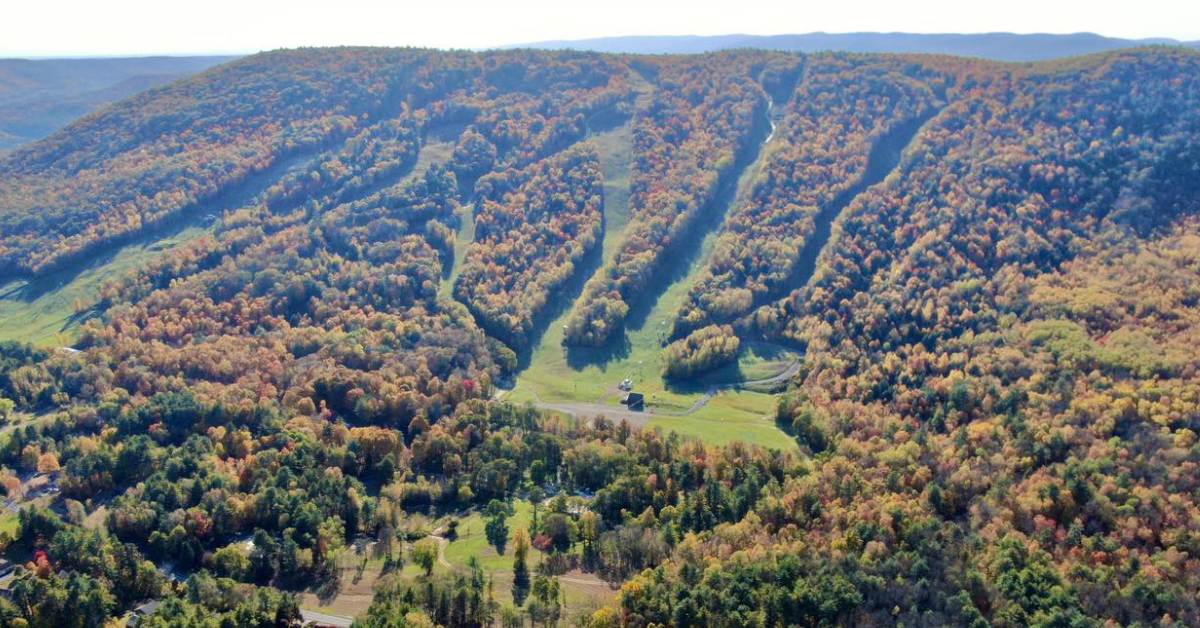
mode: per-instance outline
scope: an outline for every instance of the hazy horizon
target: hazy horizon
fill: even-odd
[[[1200,43],[1200,39],[1184,39],[1161,36],[1130,38],[1086,31],[1056,33],[999,31],[977,32],[937,32],[919,33],[908,31],[848,31],[842,32],[811,31],[756,34],[739,32],[717,33],[708,35],[688,34],[608,35],[567,39],[555,38],[542,40],[514,42],[484,47],[452,47],[418,46],[413,47],[449,50],[471,50],[480,51],[509,49],[528,45],[535,46],[548,43],[614,40],[629,38],[756,37],[770,38],[775,37],[817,35],[843,36],[864,34],[937,36],[948,35],[979,36],[997,34],[1008,34],[1022,36],[1048,35],[1053,36],[1092,35],[1105,38],[1135,41],[1170,40],[1187,45]],[[254,50],[196,51],[97,54],[27,55],[0,53],[0,59],[33,61],[143,58],[204,57],[240,57],[276,49],[301,48],[310,46],[282,46]],[[329,47],[346,46],[363,46],[402,47],[407,44],[330,44]]]
[[[767,0],[743,0],[736,15],[729,15],[728,3],[646,3],[618,0],[603,3],[602,10],[584,14],[574,7],[549,0],[526,0],[501,4],[467,0],[428,5],[378,7],[363,0],[349,0],[336,8],[310,0],[288,3],[276,0],[251,4],[219,0],[185,11],[146,0],[119,0],[101,4],[70,0],[64,3],[13,6],[0,30],[0,57],[37,59],[148,56],[208,56],[241,55],[269,49],[347,45],[428,47],[446,49],[485,49],[546,41],[649,36],[779,35],[822,33],[986,34],[997,33],[1066,35],[1084,33],[1124,39],[1166,38],[1186,42],[1200,40],[1200,3],[1184,6],[1169,0],[1152,0],[1097,12],[1094,4],[1076,1],[1057,3],[1020,0],[964,11],[960,3],[943,0],[913,0],[904,4],[878,1],[834,6],[780,6]]]

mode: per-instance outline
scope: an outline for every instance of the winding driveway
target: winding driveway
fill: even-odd
[[[445,551],[448,546],[450,541],[442,535],[443,529],[440,527],[430,533],[428,537],[435,540],[438,546],[437,560],[438,564],[444,567],[453,569],[453,565],[445,558]]]
[[[787,381],[799,372],[802,365],[802,360],[795,360],[782,372],[774,376],[755,380],[746,380],[712,385],[705,392],[693,405],[683,412],[660,412],[654,413],[664,416],[686,416],[694,413],[702,408],[713,398],[722,391],[742,389],[751,386],[767,386]]]

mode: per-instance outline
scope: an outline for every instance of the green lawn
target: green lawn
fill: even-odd
[[[19,521],[17,513],[7,512],[0,516],[0,534],[8,534],[9,538],[16,538],[19,532]]]
[[[647,423],[651,427],[660,427],[665,431],[675,431],[685,435],[695,436],[707,442],[724,445],[735,441],[740,441],[771,448],[790,450],[796,449],[795,442],[777,427],[773,418],[775,409],[776,399],[773,395],[748,391],[728,391],[719,395],[695,413],[684,417],[655,416]]]
[[[783,349],[779,347],[752,342],[743,343],[742,350],[736,369],[741,378],[747,380],[755,380],[766,379],[777,375],[788,368],[800,355],[794,351]]]
[[[446,560],[452,564],[466,568],[469,557],[474,556],[479,562],[482,569],[490,573],[501,571],[511,572],[513,561],[511,538],[518,528],[528,528],[532,518],[532,504],[524,500],[513,501],[514,513],[508,520],[510,543],[506,546],[504,555],[498,554],[493,546],[489,544],[485,534],[486,519],[480,512],[473,512],[467,517],[458,519],[457,538],[448,544],[445,553]],[[531,567],[541,560],[541,553],[535,548],[531,548],[529,558]]]

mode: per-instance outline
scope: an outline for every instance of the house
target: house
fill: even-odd
[[[134,613],[138,615],[145,616],[153,615],[161,604],[161,600],[150,600],[138,606],[134,609]]]
[[[59,477],[60,473],[56,471],[51,473],[37,473],[25,484],[26,497],[30,499],[44,496],[57,494],[60,490],[59,485]]]
[[[136,607],[125,614],[126,626],[135,626],[142,622],[141,620],[154,614],[161,604],[161,600],[152,599]]]
[[[644,411],[644,396],[642,393],[634,392],[629,392],[624,398],[623,402],[630,411]]]

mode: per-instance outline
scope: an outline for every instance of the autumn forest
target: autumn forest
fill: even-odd
[[[1200,52],[1157,46],[1029,64],[941,56],[731,51],[692,55],[348,48],[282,50],[248,56],[118,102],[0,158],[0,288],[14,301],[77,293],[53,336],[4,331],[0,349],[0,626],[295,626],[353,620],[355,626],[1075,626],[1200,625]]]

